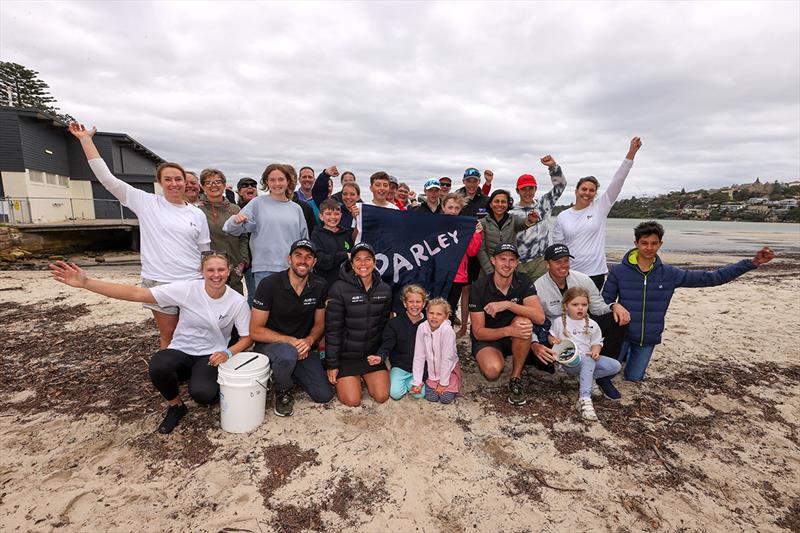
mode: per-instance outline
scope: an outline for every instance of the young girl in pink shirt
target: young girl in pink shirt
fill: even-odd
[[[419,394],[423,384],[423,374],[427,364],[427,379],[425,383],[425,397],[428,401],[446,404],[452,403],[460,389],[461,377],[459,361],[456,348],[456,335],[449,319],[451,308],[448,302],[442,298],[434,298],[427,305],[427,320],[418,327],[414,353],[411,394]]]

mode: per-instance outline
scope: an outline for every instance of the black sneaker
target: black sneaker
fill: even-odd
[[[184,403],[180,403],[182,404],[169,406],[166,412],[164,419],[158,427],[157,432],[161,434],[169,434],[174,430],[181,418],[187,414],[188,409]]]
[[[292,416],[293,412],[293,406],[294,402],[292,390],[288,390],[286,391],[276,391],[275,400],[274,413],[278,416],[285,417]]]
[[[527,402],[527,397],[522,382],[520,378],[511,378],[508,385],[508,402],[516,406],[524,406]]]
[[[613,384],[610,377],[604,377],[596,380],[596,382],[605,397],[613,401],[617,401],[621,399],[621,394],[618,390]]]

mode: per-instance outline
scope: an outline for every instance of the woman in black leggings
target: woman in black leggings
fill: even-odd
[[[152,383],[167,401],[168,407],[164,418],[158,428],[158,433],[169,434],[188,411],[179,394],[178,383],[182,380],[189,380],[189,394],[199,404],[209,405],[218,398],[217,366],[252,344],[249,334],[250,311],[244,296],[225,285],[231,270],[226,254],[206,251],[201,258],[200,271],[203,279],[175,282],[150,288],[139,287],[106,282],[90,278],[77,265],[60,262],[50,265],[54,278],[62,283],[117,299],[179,308],[179,319],[172,339],[168,347],[157,352],[150,360],[149,373]],[[229,347],[231,331],[235,324],[240,336],[239,341]]]

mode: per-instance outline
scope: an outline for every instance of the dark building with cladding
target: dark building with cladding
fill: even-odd
[[[120,219],[120,207],[113,197],[95,178],[89,167],[80,144],[68,131],[66,125],[52,116],[37,110],[0,106],[0,198],[5,197],[4,208],[7,212],[0,212],[0,217],[13,222],[27,223],[59,222],[78,219]],[[95,144],[114,175],[137,188],[149,192],[155,192],[155,167],[164,160],[127,134],[99,132],[94,137]],[[124,215],[133,219],[133,214],[125,208]]]

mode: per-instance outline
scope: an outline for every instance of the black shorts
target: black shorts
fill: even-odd
[[[467,268],[468,280],[468,284],[472,284],[477,280],[480,275],[481,271],[480,261],[478,259],[476,255],[472,257],[468,257]]]
[[[508,337],[494,341],[480,341],[471,336],[472,344],[472,354],[474,358],[481,349],[489,347],[497,349],[502,353],[504,357],[508,357],[512,355],[512,339]],[[535,355],[533,350],[529,350],[525,363],[526,366],[534,366],[538,369],[548,371],[553,369],[553,363],[547,364],[541,362]]]
[[[337,376],[338,377],[360,376],[382,370],[387,370],[385,362],[377,365],[370,365],[365,358],[361,359],[344,359],[340,360],[339,372]]]

